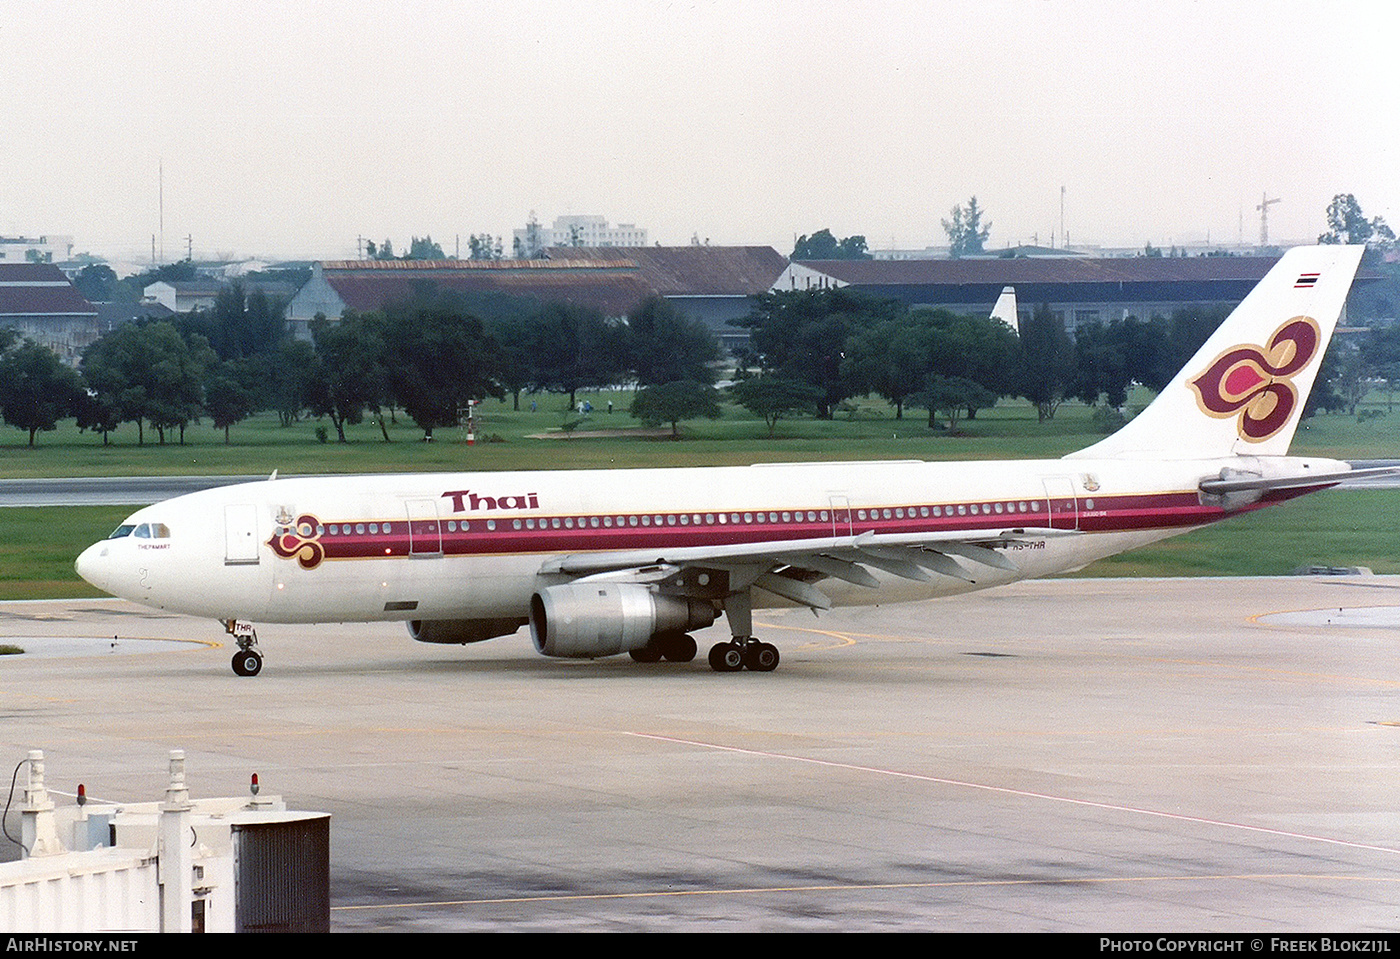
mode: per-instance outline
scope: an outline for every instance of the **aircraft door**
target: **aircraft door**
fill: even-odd
[[[1048,527],[1054,529],[1066,529],[1073,530],[1078,528],[1078,510],[1077,495],[1071,478],[1063,476],[1042,478],[1047,498]]]
[[[430,499],[406,500],[406,505],[409,523],[410,547],[410,557],[438,557],[443,555],[441,525],[438,517],[436,501]]]
[[[225,565],[257,565],[259,561],[259,539],[257,533],[257,507],[252,504],[239,504],[225,506],[225,540],[226,552]]]
[[[840,494],[830,494],[829,500],[832,513],[832,532],[834,538],[851,538],[853,534],[852,513],[848,497]]]

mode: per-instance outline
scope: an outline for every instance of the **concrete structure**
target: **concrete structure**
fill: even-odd
[[[641,247],[647,246],[647,230],[632,224],[619,224],[612,228],[604,217],[597,215],[569,215],[556,218],[552,227],[544,227],[535,222],[533,216],[525,228],[514,230],[513,248],[519,256],[530,257],[549,247]]]
[[[191,800],[185,780],[185,753],[172,749],[164,801],[143,803],[89,802],[82,784],[75,804],[59,807],[47,786],[43,751],[28,751],[27,774],[19,801],[22,859],[0,865],[0,928],[10,932],[70,933],[145,932],[329,931],[329,816],[325,813],[289,813],[280,796],[261,796],[255,785],[249,798]]]
[[[14,328],[23,336],[50,348],[68,363],[76,365],[84,349],[101,335],[97,309],[82,296],[59,268],[52,263],[0,263],[0,327]]]
[[[460,647],[413,643],[398,624],[290,626],[260,630],[270,670],[251,682],[228,673],[230,645],[219,624],[96,599],[0,603],[6,641],[26,649],[0,666],[7,711],[0,746],[13,768],[43,733],[51,794],[81,778],[102,795],[158,797],[168,785],[163,749],[184,746],[192,792],[245,798],[250,771],[334,818],[331,918],[333,931],[997,931],[1390,932],[1400,909],[1400,778],[1392,774],[1400,737],[1395,671],[1400,579],[1393,576],[1040,580],[943,601],[830,611],[769,611],[758,619],[784,655],[780,671],[718,681],[705,664],[545,660],[520,636]],[[1344,541],[1318,536],[1282,563],[1349,564]],[[1259,513],[1264,523],[1288,522],[1292,504]],[[19,855],[0,838],[0,860]]]
[[[36,238],[0,236],[0,263],[62,263],[72,259],[73,237],[65,235],[44,235]]]

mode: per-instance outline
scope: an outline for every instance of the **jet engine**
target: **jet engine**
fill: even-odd
[[[513,633],[528,620],[516,618],[493,619],[441,620],[413,620],[406,623],[409,633],[413,639],[420,642],[438,644],[470,644]]]
[[[716,611],[712,603],[662,594],[645,585],[633,583],[594,582],[568,584],[541,589],[531,599],[530,627],[535,648],[544,655],[559,657],[592,658],[616,654],[642,648],[655,636],[664,632],[680,632],[707,627],[715,621]]]

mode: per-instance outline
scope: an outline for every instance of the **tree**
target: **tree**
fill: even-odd
[[[774,434],[778,419],[804,414],[815,414],[822,395],[820,390],[809,384],[776,376],[765,376],[738,381],[731,388],[731,394],[739,404],[765,421],[770,439]]]
[[[105,302],[115,299],[119,281],[114,271],[105,264],[90,264],[80,269],[73,279],[73,285],[88,302]]]
[[[690,380],[708,385],[713,383],[714,375],[710,365],[720,359],[720,348],[717,340],[704,323],[691,318],[668,300],[661,297],[650,297],[629,315],[626,333],[627,345],[627,364],[639,385],[647,386],[684,380]]]
[[[432,240],[430,236],[418,237],[414,235],[411,239],[409,251],[402,257],[407,260],[442,260],[447,258],[440,245]]]
[[[1395,234],[1382,218],[1378,216],[1371,220],[1366,219],[1356,198],[1351,194],[1336,194],[1326,211],[1328,231],[1318,237],[1319,244],[1364,244],[1383,249],[1394,247],[1396,240]]]
[[[819,389],[818,416],[830,420],[834,406],[860,390],[843,355],[850,337],[906,310],[898,300],[879,298],[845,288],[771,292],[757,295],[750,315],[734,324],[751,328],[751,348],[763,373],[807,383]]]
[[[469,258],[473,260],[498,260],[502,258],[503,252],[502,242],[500,238],[483,233],[479,235],[474,234],[469,237]]]
[[[672,430],[671,439],[679,439],[678,421],[700,417],[715,419],[722,414],[714,389],[710,386],[693,380],[680,380],[668,383],[651,385],[638,391],[631,406],[631,414],[648,426],[656,426],[669,421]]]
[[[377,314],[362,315],[349,312],[335,324],[318,315],[310,324],[315,352],[314,367],[308,380],[307,405],[313,415],[330,417],[337,433],[337,442],[347,442],[344,426],[361,422],[367,407],[378,404],[384,392],[386,380],[383,317]]]
[[[255,410],[254,392],[249,381],[248,361],[214,363],[207,371],[204,386],[205,409],[209,414],[215,427],[224,431],[226,446],[230,443],[230,427],[252,415]]]
[[[147,421],[158,430],[161,445],[165,442],[167,429],[179,428],[182,440],[185,426],[202,411],[204,371],[217,360],[204,337],[195,334],[186,340],[170,321],[122,324],[87,347],[80,366],[87,387],[95,393],[97,402],[123,420],[138,424],[138,445],[144,445],[144,426]]]
[[[872,259],[867,248],[866,238],[862,235],[854,235],[838,241],[829,229],[822,229],[809,236],[803,235],[797,239],[791,260]]]
[[[455,425],[470,400],[491,396],[505,398],[496,373],[504,363],[498,343],[486,333],[481,319],[466,312],[456,297],[449,293],[434,295],[422,289],[412,300],[386,307],[384,337],[387,346],[385,364],[388,371],[388,389],[424,433],[424,440],[431,440],[435,428]]]
[[[0,354],[0,412],[5,422],[28,433],[28,446],[34,447],[37,432],[55,430],[58,421],[75,414],[82,386],[79,376],[49,349],[26,339],[21,345]]]
[[[986,408],[995,404],[998,396],[981,385],[963,377],[932,374],[924,382],[923,388],[909,397],[910,404],[928,409],[929,415],[929,428],[936,428],[936,416],[941,413],[947,418],[949,431],[956,431],[959,420],[965,410],[977,408]]]
[[[855,332],[848,338],[843,361],[845,371],[859,391],[876,393],[895,406],[896,419],[902,419],[905,401],[918,387],[933,365],[933,333],[930,327],[908,312],[902,313]]]
[[[544,306],[528,331],[536,372],[536,385],[540,388],[569,394],[571,407],[576,406],[577,390],[614,384],[623,379],[627,370],[626,351],[627,328],[608,321],[598,309],[563,303],[551,303]]]
[[[1048,305],[1042,305],[1020,329],[1021,352],[1019,393],[1035,405],[1040,422],[1051,419],[1072,385],[1074,372],[1073,348],[1064,327],[1063,319],[1052,312]]]
[[[281,426],[285,428],[296,422],[307,405],[307,399],[310,389],[310,381],[316,361],[313,345],[305,340],[287,338],[280,343],[275,354],[254,359],[254,379],[265,384],[262,394],[265,400],[258,404],[261,408],[271,408],[277,411]]]
[[[983,253],[985,243],[989,236],[991,223],[983,224],[984,210],[978,206],[977,198],[973,195],[965,208],[960,204],[955,206],[950,213],[951,219],[942,219],[942,225],[949,238],[951,256],[955,258]]]

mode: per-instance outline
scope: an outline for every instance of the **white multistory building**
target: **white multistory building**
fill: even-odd
[[[514,230],[514,251],[519,256],[529,257],[548,247],[639,247],[647,245],[647,230],[632,224],[610,225],[605,217],[596,215],[570,215],[556,218],[551,228],[535,222],[533,215],[525,228]]]
[[[0,262],[13,263],[35,262],[42,263],[65,263],[72,259],[73,240],[72,236],[46,235],[37,237],[11,236],[0,236]]]

